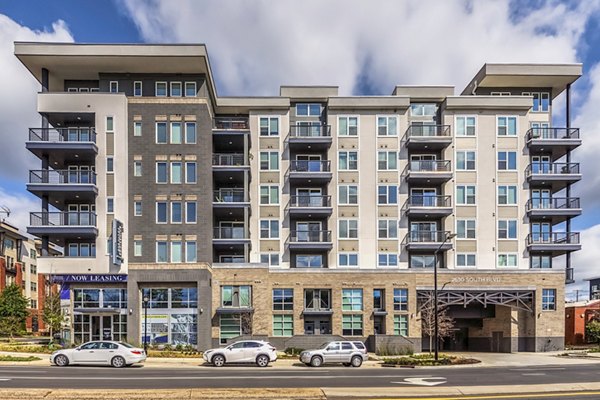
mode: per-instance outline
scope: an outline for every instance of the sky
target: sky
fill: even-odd
[[[573,220],[573,231],[581,231],[583,250],[573,254],[576,283],[566,288],[571,297],[577,289],[584,298],[588,288],[583,279],[600,275],[600,268],[596,263],[600,258],[600,175],[595,171],[600,144],[600,0],[485,0],[303,0],[227,0],[105,0],[101,1],[63,0],[0,0],[0,156],[0,205],[12,209],[9,221],[25,230],[29,211],[40,209],[40,202],[24,190],[28,170],[39,168],[39,161],[24,149],[28,128],[39,126],[41,120],[35,111],[39,85],[13,55],[13,41],[33,41],[107,43],[206,43],[219,95],[278,95],[280,85],[338,85],[342,95],[390,94],[395,85],[427,84],[454,85],[459,93],[485,62],[583,62],[584,74],[572,87],[572,126],[580,128],[584,144],[574,152],[573,159],[581,163],[583,181],[573,186],[573,195],[581,197],[584,215]],[[564,126],[564,96],[559,96],[554,103],[554,126]]]

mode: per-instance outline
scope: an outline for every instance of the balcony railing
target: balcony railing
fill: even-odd
[[[96,143],[96,135],[95,128],[29,128],[29,141],[36,142],[42,141],[43,142],[92,142]]]
[[[451,233],[447,231],[410,231],[404,239],[405,243],[441,243],[447,240]]]
[[[330,172],[330,160],[294,160],[290,162],[290,172]]]
[[[215,239],[247,239],[247,230],[243,225],[238,227],[215,227],[213,237]]]
[[[540,162],[534,162],[527,166],[526,171],[526,176],[543,175],[559,175],[580,174],[580,163],[562,163]]]
[[[331,137],[330,129],[330,125],[290,125],[290,137],[295,138],[300,138],[323,137]]]
[[[413,173],[414,172],[451,172],[451,164],[450,160],[421,160],[417,161],[410,161],[404,170],[403,175],[409,172]]]
[[[213,155],[212,161],[214,166],[244,166],[245,164],[244,155],[236,153],[218,153]]]
[[[433,196],[429,195],[410,195],[405,204],[403,208],[407,209],[409,207],[451,207],[451,195],[437,195]]]
[[[326,243],[331,242],[331,231],[329,230],[308,231],[304,231],[292,230],[290,233],[289,242],[314,243]]]
[[[551,198],[539,198],[529,199],[526,204],[526,211],[535,210],[541,210],[580,209],[580,198],[576,197],[569,198],[565,197],[555,197]]]
[[[238,117],[218,117],[214,119],[214,129],[223,130],[249,130],[249,125],[248,118]]]
[[[576,139],[580,138],[579,128],[560,128],[540,127],[536,127],[528,130],[526,134],[527,141],[539,139],[540,140],[557,140]]]
[[[236,203],[247,202],[244,189],[231,188],[233,189],[224,189],[214,190],[213,195],[213,202],[224,203]]]
[[[580,243],[580,232],[553,232],[551,233],[532,233],[527,236],[527,243],[531,245],[532,244],[550,244],[559,245],[563,244],[576,245]]]
[[[294,195],[290,197],[289,207],[331,207],[331,196],[327,195]]]
[[[96,214],[93,212],[32,212],[30,215],[30,225],[34,226],[96,226]]]
[[[439,125],[417,124],[411,124],[408,128],[405,134],[405,139],[413,137],[450,137],[450,125]]]
[[[68,184],[96,184],[96,173],[92,171],[70,170],[31,170],[29,176],[29,184],[55,184],[59,185]]]

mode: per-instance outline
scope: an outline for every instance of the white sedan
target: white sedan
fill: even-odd
[[[71,349],[64,349],[53,352],[50,357],[50,362],[58,366],[65,366],[74,364],[91,365],[109,365],[118,368],[129,366],[135,363],[140,363],[146,361],[146,354],[143,349],[136,348],[126,343],[113,341],[91,341]]]
[[[210,363],[217,367],[220,367],[227,363],[255,363],[260,367],[266,367],[271,362],[276,361],[277,357],[276,348],[268,342],[257,340],[249,340],[236,342],[224,348],[211,349],[204,351],[203,358],[206,362]]]

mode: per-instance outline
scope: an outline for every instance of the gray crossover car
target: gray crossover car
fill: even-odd
[[[360,367],[368,358],[366,350],[362,342],[340,341],[336,341],[323,344],[319,349],[302,351],[299,360],[309,366],[318,367],[325,363],[341,363],[346,366]]]

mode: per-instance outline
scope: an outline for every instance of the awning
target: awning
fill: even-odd
[[[330,310],[324,310],[326,309],[321,310],[305,309],[304,309],[303,311],[303,315],[332,315],[334,311]]]
[[[254,311],[253,307],[240,308],[224,307],[220,307],[216,309],[216,313],[219,315],[228,314],[234,314],[253,313]]]

